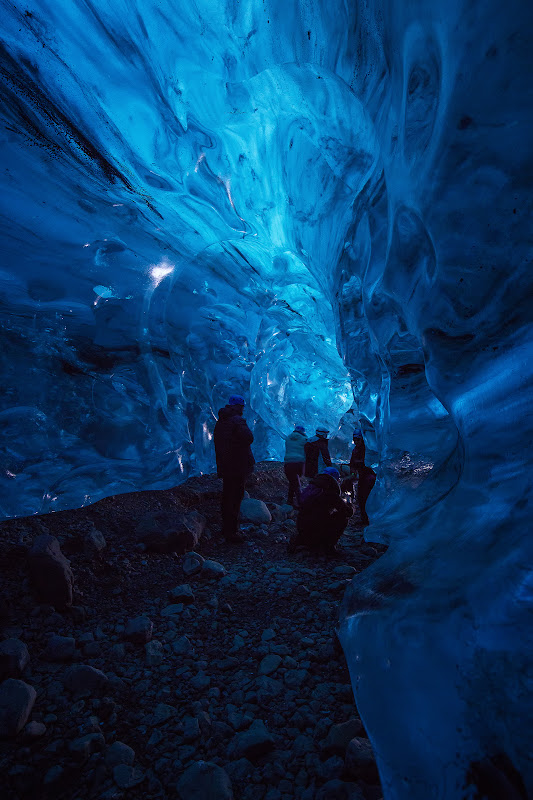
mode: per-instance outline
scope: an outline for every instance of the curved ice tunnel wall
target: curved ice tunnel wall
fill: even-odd
[[[370,510],[374,523],[367,538],[393,542],[386,556],[354,583],[345,600],[341,630],[359,707],[376,750],[387,798],[470,797],[487,780],[511,798],[533,795],[530,755],[531,545],[528,533],[531,461],[530,239],[532,11],[527,3],[394,1],[325,4],[321,2],[151,3],[119,1],[112,4],[27,2],[24,11],[2,1],[2,267],[2,372],[0,480],[2,514],[10,516],[79,505],[116,492],[172,485],[192,472],[211,468],[214,415],[231,389],[246,393],[260,458],[280,456],[282,438],[294,422],[328,425],[345,440],[357,415],[381,468]]]

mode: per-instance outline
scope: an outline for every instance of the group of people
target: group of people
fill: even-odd
[[[303,426],[297,425],[286,441],[284,468],[289,483],[288,502],[298,509],[297,526],[298,534],[290,542],[289,549],[294,550],[299,546],[308,547],[315,550],[333,550],[346,527],[349,519],[354,514],[351,500],[355,492],[361,515],[361,523],[365,526],[369,524],[366,508],[366,502],[377,477],[373,469],[365,465],[366,448],[360,428],[355,430],[353,436],[354,447],[351,456],[347,475],[342,476],[338,469],[333,465],[329,451],[328,430],[324,428],[317,428],[314,436],[308,439]],[[308,486],[302,490],[300,479],[304,476],[310,479]]]
[[[369,524],[366,508],[366,501],[376,479],[375,470],[365,465],[365,444],[360,429],[356,430],[353,436],[354,448],[344,477],[332,463],[329,451],[328,432],[325,428],[317,428],[314,437],[307,437],[303,426],[298,424],[286,440],[284,468],[288,483],[288,503],[297,509],[297,533],[289,543],[289,550],[294,552],[299,546],[327,552],[333,550],[353,514],[352,497],[356,496],[363,526]],[[253,471],[255,462],[251,449],[254,436],[243,417],[245,402],[241,395],[232,395],[224,408],[220,409],[214,432],[214,440],[218,474],[223,480],[222,507],[222,534],[228,542],[242,542],[243,538],[238,531],[240,506],[244,495],[246,481]],[[306,487],[302,489],[302,477],[311,479]]]

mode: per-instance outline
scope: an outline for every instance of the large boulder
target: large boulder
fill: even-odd
[[[0,643],[0,678],[17,677],[21,675],[28,664],[30,659],[29,653],[25,644],[21,641],[17,639],[7,639]]]
[[[231,781],[227,773],[219,766],[210,762],[198,761],[187,768],[179,780],[177,786],[178,793],[180,800],[233,800],[233,794]]]
[[[36,698],[36,692],[33,687],[20,680],[9,678],[0,685],[0,737],[12,737],[17,735],[22,729],[26,723],[31,712]]]
[[[193,550],[199,542],[206,526],[206,520],[202,515],[195,511],[187,513],[175,512],[157,511],[148,513],[143,516],[136,529],[137,540],[144,545],[148,552],[169,553],[174,552],[182,554]]]
[[[270,523],[272,519],[270,511],[264,502],[253,498],[244,498],[241,504],[240,511],[240,517],[243,521],[257,524]]]
[[[73,593],[73,576],[68,559],[62,553],[57,539],[47,534],[42,534],[35,539],[29,554],[29,567],[30,581],[36,597],[41,603],[62,607],[72,605]]]

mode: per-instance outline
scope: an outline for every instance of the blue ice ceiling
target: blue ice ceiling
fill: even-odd
[[[217,410],[232,390],[246,394],[258,458],[280,456],[283,436],[295,422],[324,424],[346,441],[355,419],[361,420],[379,475],[368,538],[392,542],[387,555],[353,585],[345,600],[341,630],[360,711],[376,750],[387,800],[489,797],[533,797],[531,754],[531,535],[531,245],[533,6],[523,1],[424,0],[163,2],[1,2],[2,303],[0,504],[3,517],[88,504],[105,495],[147,487],[166,487],[213,465],[211,437]]]
[[[334,34],[322,20],[323,11],[254,3],[68,3],[4,6],[3,96],[4,218],[5,373],[9,385],[2,421],[8,444],[1,474],[7,488],[2,510],[8,515],[73,506],[116,492],[173,485],[193,471],[213,469],[212,435],[216,413],[231,392],[243,392],[250,401],[249,419],[256,424],[256,457],[280,456],[283,438],[296,422],[335,429],[354,401],[349,376],[337,350],[334,312],[335,270],[353,215],[353,202],[376,173],[379,149],[371,118],[336,66],[349,58],[341,41],[330,47],[337,30],[352,24],[340,7]]]

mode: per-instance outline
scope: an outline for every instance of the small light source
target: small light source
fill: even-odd
[[[153,282],[156,287],[162,280],[173,271],[174,267],[167,261],[164,258],[159,264],[155,265],[150,268],[150,274]]]

